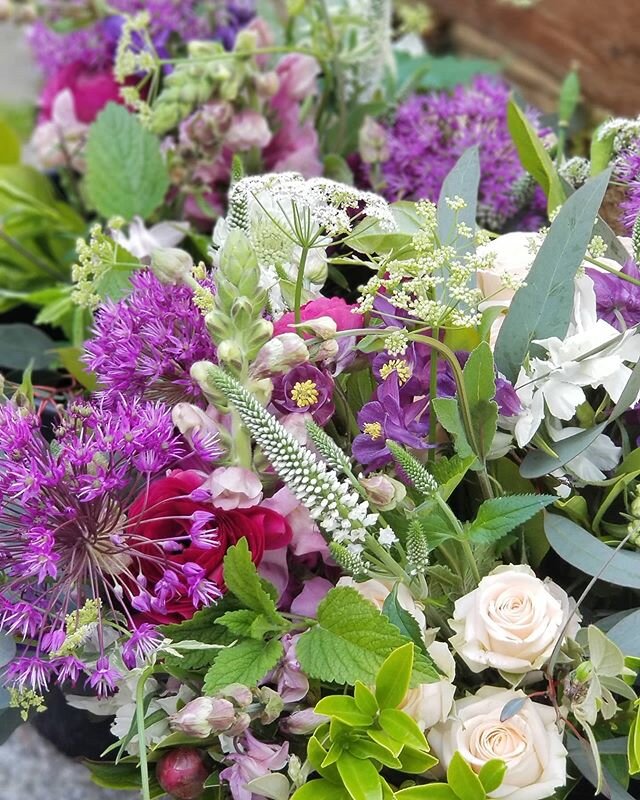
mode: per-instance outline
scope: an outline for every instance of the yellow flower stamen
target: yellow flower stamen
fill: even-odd
[[[405,359],[391,359],[384,364],[380,369],[380,374],[384,381],[394,372],[398,374],[398,379],[401,385],[406,383],[411,376],[412,372],[411,367]]]
[[[374,422],[370,423],[365,423],[363,430],[364,433],[374,440],[379,438],[383,435],[383,431],[382,426],[379,422]]]
[[[291,397],[299,408],[307,407],[313,405],[318,402],[319,394],[315,383],[311,380],[307,380],[303,382],[297,382],[291,391]]]

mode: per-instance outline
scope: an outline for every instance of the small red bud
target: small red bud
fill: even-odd
[[[182,747],[171,751],[161,758],[156,767],[156,775],[162,789],[177,800],[197,800],[203,792],[205,780],[209,777],[209,770],[205,767],[201,754],[196,748]]]

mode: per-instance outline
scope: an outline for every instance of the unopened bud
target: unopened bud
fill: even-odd
[[[328,316],[322,316],[314,319],[307,320],[297,328],[302,331],[308,331],[314,334],[319,338],[325,340],[335,338],[337,331],[337,325],[334,319]]]
[[[151,258],[151,268],[158,279],[161,283],[170,284],[176,284],[183,283],[190,278],[194,265],[193,259],[189,253],[178,248],[159,248],[153,251]]]
[[[257,93],[262,98],[269,98],[276,94],[280,84],[280,80],[276,72],[271,71],[266,73],[259,73],[254,77],[254,81]]]
[[[377,163],[381,163],[389,159],[389,151],[386,131],[383,126],[370,117],[366,116],[359,133],[359,152],[363,161],[370,164]]]
[[[158,762],[156,768],[156,777],[162,789],[177,800],[197,800],[202,794],[204,790],[204,784],[209,776],[209,771],[205,766],[200,752],[196,748],[180,747],[167,753]]]
[[[577,682],[581,683],[585,683],[590,680],[593,674],[593,666],[591,661],[585,661],[577,667],[574,673],[574,677]]]
[[[333,361],[339,352],[339,346],[337,340],[332,339],[321,342],[321,344],[313,348],[312,349],[311,354],[314,361]]]
[[[219,361],[234,364],[242,364],[243,358],[243,354],[236,342],[229,340],[222,340],[217,347],[217,353]]]
[[[252,368],[253,373],[258,376],[284,372],[309,360],[309,351],[303,340],[295,333],[284,333],[270,340],[260,350]]]
[[[365,490],[368,498],[372,505],[378,509],[384,511],[393,509],[400,502],[406,497],[406,489],[403,484],[383,474],[376,474],[359,480]]]
[[[213,699],[208,697],[199,697],[185,705],[182,709],[171,716],[169,721],[172,730],[181,732],[197,738],[206,738],[212,734],[212,726],[208,718],[212,712],[212,707]],[[225,727],[229,725],[234,718],[234,714],[232,713],[230,722]]]
[[[279,694],[269,687],[260,687],[258,694],[258,699],[264,706],[260,719],[263,725],[267,725],[276,720],[280,715],[284,707],[284,702]]]
[[[223,688],[218,694],[233,701],[237,707],[243,708],[251,704],[253,700],[253,696],[251,690],[246,686],[242,684],[234,683]]]
[[[292,714],[281,722],[279,727],[284,734],[303,735],[307,735],[313,732],[322,724],[328,721],[328,717],[314,713],[314,709],[308,708]]]

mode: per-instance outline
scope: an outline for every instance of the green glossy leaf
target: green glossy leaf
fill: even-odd
[[[432,783],[403,789],[395,793],[396,800],[460,800],[457,796],[447,784],[439,783]]]
[[[379,709],[378,703],[374,694],[369,687],[360,681],[356,681],[354,691],[354,698],[357,706],[360,711],[373,717],[376,715]]]
[[[526,522],[557,499],[554,495],[531,495],[509,495],[488,500],[483,502],[478,511],[476,518],[467,528],[466,535],[472,543],[485,545],[494,544],[517,527]]]
[[[392,769],[397,769],[401,768],[401,761],[386,748],[379,744],[370,740],[364,739],[359,739],[349,744],[349,752],[357,758],[362,759],[371,759],[379,762],[385,766]]]
[[[383,731],[376,729],[370,729],[367,733],[370,739],[379,744],[390,752],[395,756],[399,755],[403,748],[403,742],[390,736]]]
[[[307,757],[314,770],[324,778],[335,784],[340,784],[340,777],[334,764],[323,768],[322,765],[328,754],[328,752],[322,745],[316,736],[312,736],[309,740],[307,748]]]
[[[388,708],[381,711],[379,718],[379,722],[382,729],[386,734],[402,742],[406,745],[414,748],[420,750],[428,751],[429,747],[423,732],[415,721],[407,714],[401,710]]]
[[[337,763],[337,768],[344,785],[352,800],[383,800],[383,795],[380,777],[377,769],[372,762],[355,758],[348,753],[344,753]]]
[[[109,103],[90,128],[86,149],[87,172],[86,177],[86,187],[90,200],[103,217],[121,216],[128,220],[138,215],[145,219],[161,204],[169,185],[169,177],[158,139],[142,126],[138,118],[124,107],[115,103]]]
[[[378,704],[381,709],[395,708],[401,704],[409,688],[413,665],[414,646],[412,641],[393,651],[386,659],[382,665],[376,677],[375,694]]]
[[[410,746],[405,746],[399,755],[399,758],[402,764],[402,771],[414,775],[421,775],[434,767],[438,763],[438,759],[426,751],[414,748]]]
[[[315,705],[315,712],[318,714],[336,718],[343,722],[349,726],[358,726],[367,727],[371,725],[373,721],[372,715],[362,712],[353,697],[341,695],[332,695],[323,698]]]
[[[571,521],[557,514],[545,513],[545,531],[551,547],[566,561],[587,574],[593,576],[599,575],[599,579],[619,586],[640,589],[640,552],[619,551],[614,553],[614,548],[610,547]]]
[[[290,800],[348,800],[349,795],[342,787],[323,779],[316,779],[307,782],[296,790]]]
[[[31,363],[33,369],[41,369],[55,365],[57,358],[55,351],[56,345],[44,332],[32,326],[21,323],[0,324],[0,367],[23,370]]]
[[[458,751],[455,751],[447,769],[447,782],[456,795],[461,800],[485,800],[486,794],[480,779],[463,758]]]
[[[239,683],[251,687],[256,686],[276,665],[283,655],[283,648],[281,643],[276,639],[266,642],[248,639],[219,652],[214,663],[210,668],[205,676],[204,689],[205,694],[211,695],[228,685],[232,683]]]
[[[488,794],[495,791],[502,783],[506,775],[507,767],[504,761],[497,759],[493,759],[485,763],[478,774],[478,777],[486,793]]]
[[[601,135],[600,129],[596,129],[591,137],[590,154],[590,159],[591,165],[590,170],[592,176],[598,174],[608,167],[612,157],[614,148],[614,143],[617,133],[616,129],[612,128],[607,135]]]
[[[516,292],[497,339],[494,354],[498,370],[514,383],[521,367],[530,351],[534,340],[556,336],[562,339],[567,332],[573,307],[574,278],[582,262],[593,231],[593,225],[609,181],[611,171],[606,171],[589,181],[567,199],[553,223],[531,267],[526,284]]]
[[[565,194],[560,179],[549,154],[546,150],[534,128],[524,112],[514,100],[510,100],[507,109],[507,119],[508,127],[517,150],[522,165],[535,179],[545,192],[548,199],[548,210],[551,211],[564,202]]]
[[[638,710],[629,732],[627,753],[629,765],[629,771],[632,776],[640,773],[640,705],[638,705]]]

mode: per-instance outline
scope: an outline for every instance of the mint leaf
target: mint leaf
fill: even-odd
[[[384,601],[382,612],[402,634],[415,644],[418,650],[426,654],[426,648],[423,636],[417,621],[412,615],[401,606],[398,597],[398,583]]]
[[[192,618],[181,623],[168,625],[160,626],[161,633],[175,642],[179,642],[187,640],[200,642],[204,644],[230,644],[235,638],[227,629],[218,624],[220,618],[228,612],[237,609],[237,603],[234,598],[227,595],[219,600],[216,604],[196,612]],[[221,651],[208,650],[184,652],[183,657],[168,656],[164,659],[167,665],[186,670],[201,670],[210,666]]]
[[[397,627],[370,602],[364,598],[354,589],[347,587],[339,587],[331,590],[318,607],[318,625],[302,635],[296,647],[297,656],[303,670],[309,677],[341,684],[354,685],[357,680],[373,685],[377,673],[384,661],[392,651],[412,640],[401,634]],[[413,676],[414,683],[425,683],[439,680],[439,674],[425,654],[416,651]]]
[[[225,650],[219,651],[214,663],[205,676],[204,693],[211,695],[228,685],[232,683],[238,683],[250,687],[256,686],[277,664],[283,655],[283,645],[276,639],[266,642],[247,639]]]
[[[277,597],[277,592],[274,587],[261,579],[253,562],[246,538],[242,538],[226,552],[223,564],[224,570],[224,580],[227,587],[244,606],[258,613],[262,613],[271,622],[282,627],[286,627],[286,621],[277,611],[274,596]]]
[[[251,632],[252,626],[258,616],[257,612],[247,609],[241,609],[234,611],[229,611],[219,618],[218,623],[227,628],[230,632],[236,636],[245,637],[251,637]]]
[[[439,493],[443,499],[447,500],[463,479],[473,463],[475,459],[472,455],[463,459],[458,455],[454,455],[450,458],[442,457],[430,464],[430,470],[439,485]]]
[[[512,495],[484,501],[480,507],[476,519],[467,527],[467,537],[474,544],[490,545],[496,542],[515,528],[526,522],[545,507],[554,502],[557,498],[550,495]]]
[[[87,173],[86,186],[89,199],[103,217],[121,216],[128,220],[137,215],[146,218],[161,204],[169,185],[169,177],[158,139],[143,127],[135,115],[122,106],[115,103],[109,103],[90,128],[86,148]]]

